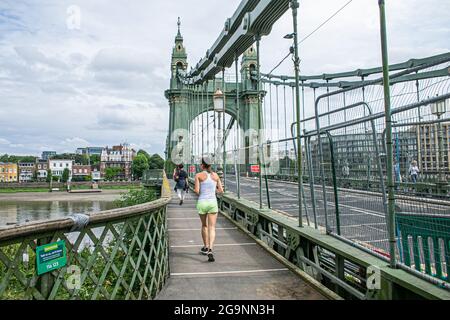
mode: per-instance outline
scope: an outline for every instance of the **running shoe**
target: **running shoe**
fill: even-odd
[[[204,255],[207,255],[208,251],[208,248],[206,247],[202,247],[204,248],[201,248],[200,252]]]
[[[214,256],[211,250],[209,250],[208,255],[208,260],[209,262],[213,262],[215,261]]]

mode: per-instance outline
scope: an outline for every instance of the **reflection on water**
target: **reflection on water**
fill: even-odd
[[[0,227],[3,227],[8,224],[13,224],[17,223],[21,224],[30,221],[53,219],[59,218],[77,213],[88,213],[111,209],[113,208],[113,202],[103,201],[84,201],[82,202],[72,201],[0,201]]]

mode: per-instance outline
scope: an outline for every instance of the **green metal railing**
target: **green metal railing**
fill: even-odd
[[[424,272],[432,276],[446,281],[450,280],[450,216],[435,214],[420,214],[396,212],[396,221],[399,235],[401,238],[401,254],[404,260],[404,264],[420,272]]]
[[[33,222],[0,231],[0,299],[29,299],[48,300],[71,299],[104,299],[108,300],[121,299],[153,299],[165,284],[169,274],[166,208],[169,201],[170,190],[166,181],[162,188],[162,197],[150,203],[89,214],[88,224],[74,232],[75,221],[70,218]],[[61,268],[38,276],[35,267],[37,246],[54,242],[64,240],[67,252],[67,264]]]

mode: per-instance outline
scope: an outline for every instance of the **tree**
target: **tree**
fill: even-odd
[[[108,180],[114,180],[119,174],[123,172],[123,169],[119,167],[108,167],[110,168],[106,168],[105,173],[105,179]]]
[[[99,165],[100,163],[101,158],[100,155],[94,154],[96,155],[91,155],[90,158],[90,164],[93,166]]]
[[[70,153],[65,153],[61,154],[58,154],[54,156],[52,156],[52,159],[56,159],[63,160],[61,159],[75,160],[76,156],[76,154]]]
[[[81,164],[83,165],[87,165],[88,163],[88,159],[86,155],[76,154],[74,158],[75,163]]]
[[[0,156],[0,162],[9,162],[13,163],[24,162],[34,162],[36,161],[36,157],[32,156],[17,156],[13,155],[3,154],[4,155]]]
[[[150,158],[149,164],[149,168],[152,169],[164,169],[165,160],[159,155],[157,154],[153,154]]]
[[[61,182],[62,181],[64,183],[66,183],[69,179],[70,172],[68,168],[65,168],[62,174]]]
[[[149,161],[150,163],[151,156],[144,150],[140,149],[137,153],[137,156],[142,155],[144,155]]]
[[[52,173],[50,169],[48,169],[47,172],[46,182],[47,182],[49,183],[52,179]]]
[[[144,171],[149,169],[149,163],[147,157],[143,154],[142,153],[137,155],[134,159],[132,163],[132,167],[131,168],[134,179],[138,179],[142,178]]]
[[[38,179],[38,174],[37,170],[34,170],[33,172],[32,181],[37,181]]]

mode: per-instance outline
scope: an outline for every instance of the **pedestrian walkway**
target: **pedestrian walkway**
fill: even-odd
[[[170,299],[177,300],[220,300],[227,299],[231,300],[250,299],[285,299],[308,300],[324,299],[326,298],[289,270],[223,216],[219,215],[216,226],[215,262],[208,262],[206,256],[200,254],[200,250],[203,245],[201,237],[201,223],[195,208],[196,196],[190,191],[181,207],[175,194],[168,207],[168,217],[170,276],[167,284],[156,298],[160,300]]]

